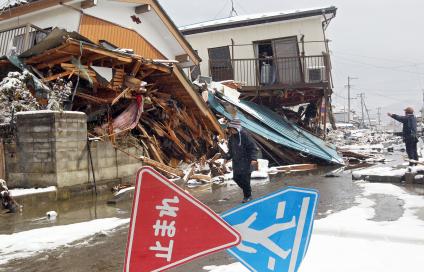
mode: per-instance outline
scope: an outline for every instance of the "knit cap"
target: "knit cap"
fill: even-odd
[[[236,118],[232,119],[234,120],[230,120],[229,124],[228,122],[228,127],[230,128],[234,128],[238,130],[239,132],[241,129],[242,128],[240,119]]]

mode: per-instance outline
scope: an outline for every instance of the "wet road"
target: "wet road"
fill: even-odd
[[[71,245],[40,253],[25,259],[14,260],[0,267],[0,271],[23,271],[27,272],[36,271],[98,271],[109,272],[122,271],[127,235],[128,223],[112,232],[99,234],[82,245],[78,241]],[[96,200],[90,197],[82,198],[69,201],[56,203],[52,202],[38,203],[36,207],[25,207],[23,214],[19,215],[9,215],[0,218],[0,234],[6,234],[36,228],[87,221],[99,218],[115,217],[128,218],[130,213],[131,201],[126,201],[115,206],[105,205],[108,196],[101,196]],[[329,214],[349,208],[355,205],[355,196],[361,193],[361,188],[352,181],[350,171],[346,171],[335,177],[325,177],[325,174],[333,169],[323,168],[312,172],[275,177],[270,180],[256,180],[252,181],[253,192],[255,197],[259,197],[287,186],[314,188],[320,192],[320,199],[318,209],[318,218],[323,218]],[[194,189],[189,191],[197,198],[218,213],[223,212],[239,204],[241,197],[241,192],[234,183],[219,187],[213,187],[207,186]],[[376,201],[376,214],[373,221],[395,220],[403,214],[402,202],[395,198],[391,198],[385,195],[371,195],[370,198]],[[183,266],[170,270],[175,272],[192,271],[203,271],[203,267],[209,265],[229,264],[236,261],[223,251],[212,255],[201,258]],[[41,219],[47,210],[56,210],[60,215],[54,224]],[[419,186],[407,187],[410,193],[424,195],[424,188]],[[424,221],[424,210],[419,210],[416,214]]]

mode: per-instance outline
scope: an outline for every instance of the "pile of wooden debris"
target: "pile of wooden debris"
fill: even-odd
[[[171,60],[148,60],[129,51],[95,44],[76,33],[69,33],[63,30],[55,29],[47,38],[19,56],[12,56],[0,61],[0,66],[15,71],[23,71],[35,79],[39,86],[44,86],[41,91],[36,88],[28,88],[42,108],[49,108],[49,98],[54,97],[62,102],[64,96],[69,98],[63,105],[68,110],[85,112],[88,117],[89,136],[111,142],[119,149],[120,138],[131,137],[136,140],[135,145],[144,151],[145,157],[139,158],[146,164],[153,165],[164,172],[183,177],[182,171],[176,169],[181,162],[191,163],[205,157],[211,158],[218,150],[215,138],[223,134],[215,118],[175,62]]]

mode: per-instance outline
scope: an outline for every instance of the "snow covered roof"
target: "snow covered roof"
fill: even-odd
[[[337,8],[333,6],[328,7],[298,10],[282,11],[237,16],[215,20],[198,23],[180,27],[179,30],[185,35],[187,35],[199,33],[239,27],[282,21],[308,17],[320,15],[325,14],[332,14],[335,16]]]
[[[8,8],[10,8],[24,4],[31,2],[34,2],[34,0],[0,0],[0,10],[4,10]]]

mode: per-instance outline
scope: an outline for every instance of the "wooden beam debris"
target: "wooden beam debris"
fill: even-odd
[[[182,170],[176,169],[159,162],[156,161],[143,156],[139,158],[143,161],[142,162],[146,164],[154,167],[158,169],[166,172],[179,177],[185,176]]]

